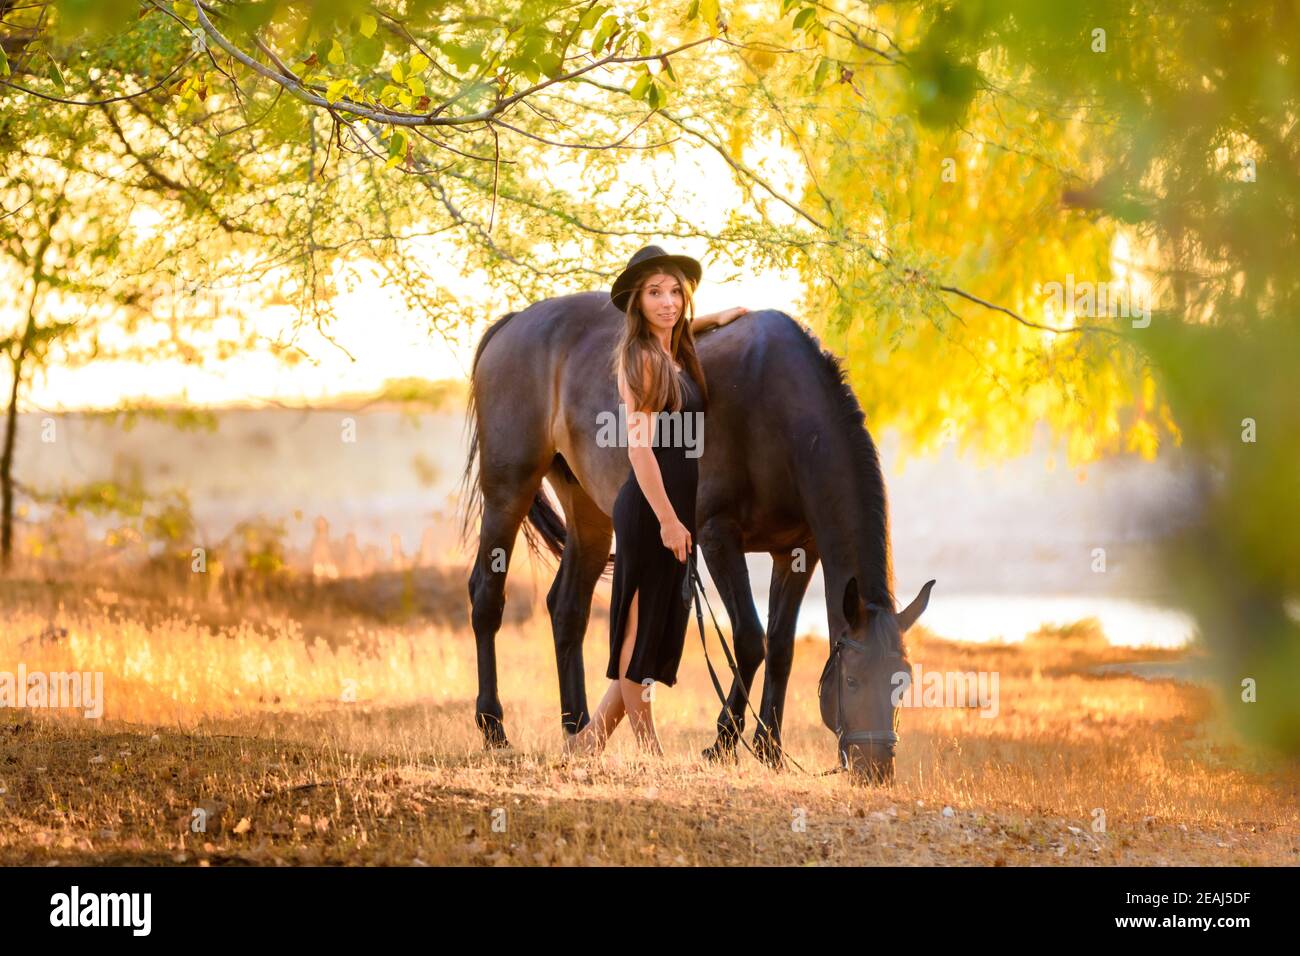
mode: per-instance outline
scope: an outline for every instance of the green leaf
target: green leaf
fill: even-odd
[[[812,7],[807,7],[798,13],[794,19],[793,28],[796,30],[803,30],[807,28],[810,22],[815,21],[816,15],[816,10]]]
[[[629,95],[634,99],[639,100],[643,99],[652,81],[651,76],[648,71],[640,76],[632,88]]]
[[[527,61],[535,62],[546,46],[548,38],[545,34],[535,33],[531,33],[525,40],[520,48],[520,55]]]
[[[537,58],[537,64],[543,73],[549,78],[553,78],[561,74],[562,70],[562,61],[560,56],[553,52],[547,51],[540,54]]]
[[[579,27],[580,31],[585,32],[591,29],[608,9],[608,7],[601,5],[597,5],[586,12],[579,22]]]
[[[360,31],[363,36],[367,38],[373,37],[377,29],[377,20],[372,14],[363,14],[360,19]]]
[[[395,129],[389,139],[388,146],[388,158],[384,167],[391,169],[403,160],[406,154],[408,139],[407,133],[401,129]]]
[[[266,27],[277,11],[279,0],[253,0],[253,2],[247,2],[223,7],[223,12],[230,17],[231,21],[239,25],[244,31],[253,32],[260,31]],[[189,0],[185,0],[185,5],[193,11],[193,5]]]
[[[334,65],[341,65],[345,62],[346,58],[343,48],[337,39],[332,41],[330,50],[327,58],[329,62]]]
[[[462,46],[447,42],[440,44],[441,49],[445,52],[456,68],[461,72],[469,71],[478,65],[482,52],[482,47],[477,44]]]
[[[609,33],[606,28],[612,18],[606,18],[596,30],[593,36],[592,44],[590,50],[593,56],[599,56],[609,37]]]
[[[2,46],[0,46],[0,74],[7,76],[11,75],[11,70],[9,62],[5,54]]]
[[[658,84],[652,83],[648,90],[647,101],[652,110],[658,110],[665,101],[665,96]]]
[[[67,89],[65,81],[62,73],[57,62],[51,56],[49,59],[49,76],[62,93],[66,93]]]
[[[820,89],[824,83],[832,65],[831,61],[827,58],[823,57],[820,61],[814,75],[813,82],[813,90]]]
[[[382,58],[384,47],[382,39],[377,37],[359,38],[352,44],[352,56],[353,62],[360,66],[371,68],[376,67]]]

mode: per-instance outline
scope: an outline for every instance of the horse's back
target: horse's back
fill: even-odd
[[[809,530],[794,477],[811,436],[833,419],[827,366],[818,343],[795,319],[778,310],[758,310],[701,337],[699,351],[710,395],[697,521],[706,522],[720,517],[740,528],[745,550],[774,550],[802,542]]]
[[[510,316],[485,344],[475,366],[475,377],[489,379],[507,369],[516,374],[531,368],[542,376],[565,364],[574,346],[579,345],[595,325],[609,325],[609,317],[600,307],[600,293],[584,292],[548,298],[532,304]]]

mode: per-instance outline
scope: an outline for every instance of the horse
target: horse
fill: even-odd
[[[823,562],[831,649],[818,693],[824,723],[837,735],[842,766],[860,779],[892,780],[898,715],[894,691],[910,670],[903,635],[927,607],[933,579],[902,612],[894,604],[887,502],[878,454],[842,364],[807,328],[782,311],[767,308],[700,335],[696,347],[710,393],[697,493],[696,540],[731,621],[737,671],[716,723],[716,739],[703,755],[710,760],[732,759],[745,723],[744,709],[758,665],[767,662],[753,750],[775,768],[782,764],[781,731],[799,607],[816,564]],[[488,748],[508,746],[497,687],[495,639],[503,614],[506,575],[521,524],[530,550],[539,555],[543,544],[560,562],[547,596],[559,679],[562,731],[574,734],[588,722],[582,650],[595,584],[611,568],[612,505],[631,468],[624,446],[596,439],[599,428],[619,407],[612,357],[626,319],[604,292],[580,292],[546,299],[500,317],[485,331],[474,353],[466,418],[470,446],[461,481],[463,543],[477,515],[480,534],[468,584],[479,679],[474,718]],[[766,630],[754,605],[745,553],[766,550],[773,559]],[[559,516],[542,491],[545,478],[564,513]]]

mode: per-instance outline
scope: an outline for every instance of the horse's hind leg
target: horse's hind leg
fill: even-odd
[[[507,571],[520,526],[526,515],[541,479],[540,473],[514,481],[486,481],[478,549],[468,585],[471,604],[471,619],[476,641],[478,680],[479,687],[475,711],[475,722],[483,734],[487,748],[509,746],[504,730],[502,707],[498,696],[495,639],[503,617]]]
[[[566,734],[574,734],[589,722],[584,680],[583,646],[595,586],[608,561],[613,524],[563,466],[556,466],[549,474],[550,482],[564,512],[567,531],[564,551],[557,574],[547,595],[547,605],[551,618],[560,688],[562,728]]]

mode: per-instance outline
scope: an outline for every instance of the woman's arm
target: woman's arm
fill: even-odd
[[[729,309],[696,317],[691,324],[692,335],[698,335],[713,328],[725,325],[749,311],[746,307],[736,307]]]
[[[647,410],[634,410],[633,397],[624,380],[619,382],[620,392],[625,406],[628,410],[628,455],[636,478],[644,496],[659,520],[661,541],[680,562],[685,562],[693,547],[690,533],[676,513],[667,495],[660,469],[652,447],[654,414]],[[649,385],[650,368],[648,362],[643,368],[643,382],[646,389]]]
[[[627,411],[628,445],[628,456],[641,489],[661,523],[675,519],[676,515],[666,492],[659,466],[652,447],[654,418],[653,413],[647,410],[635,410],[634,398],[624,379],[620,384],[620,393]],[[648,389],[650,372],[648,363],[643,369],[643,388]]]

